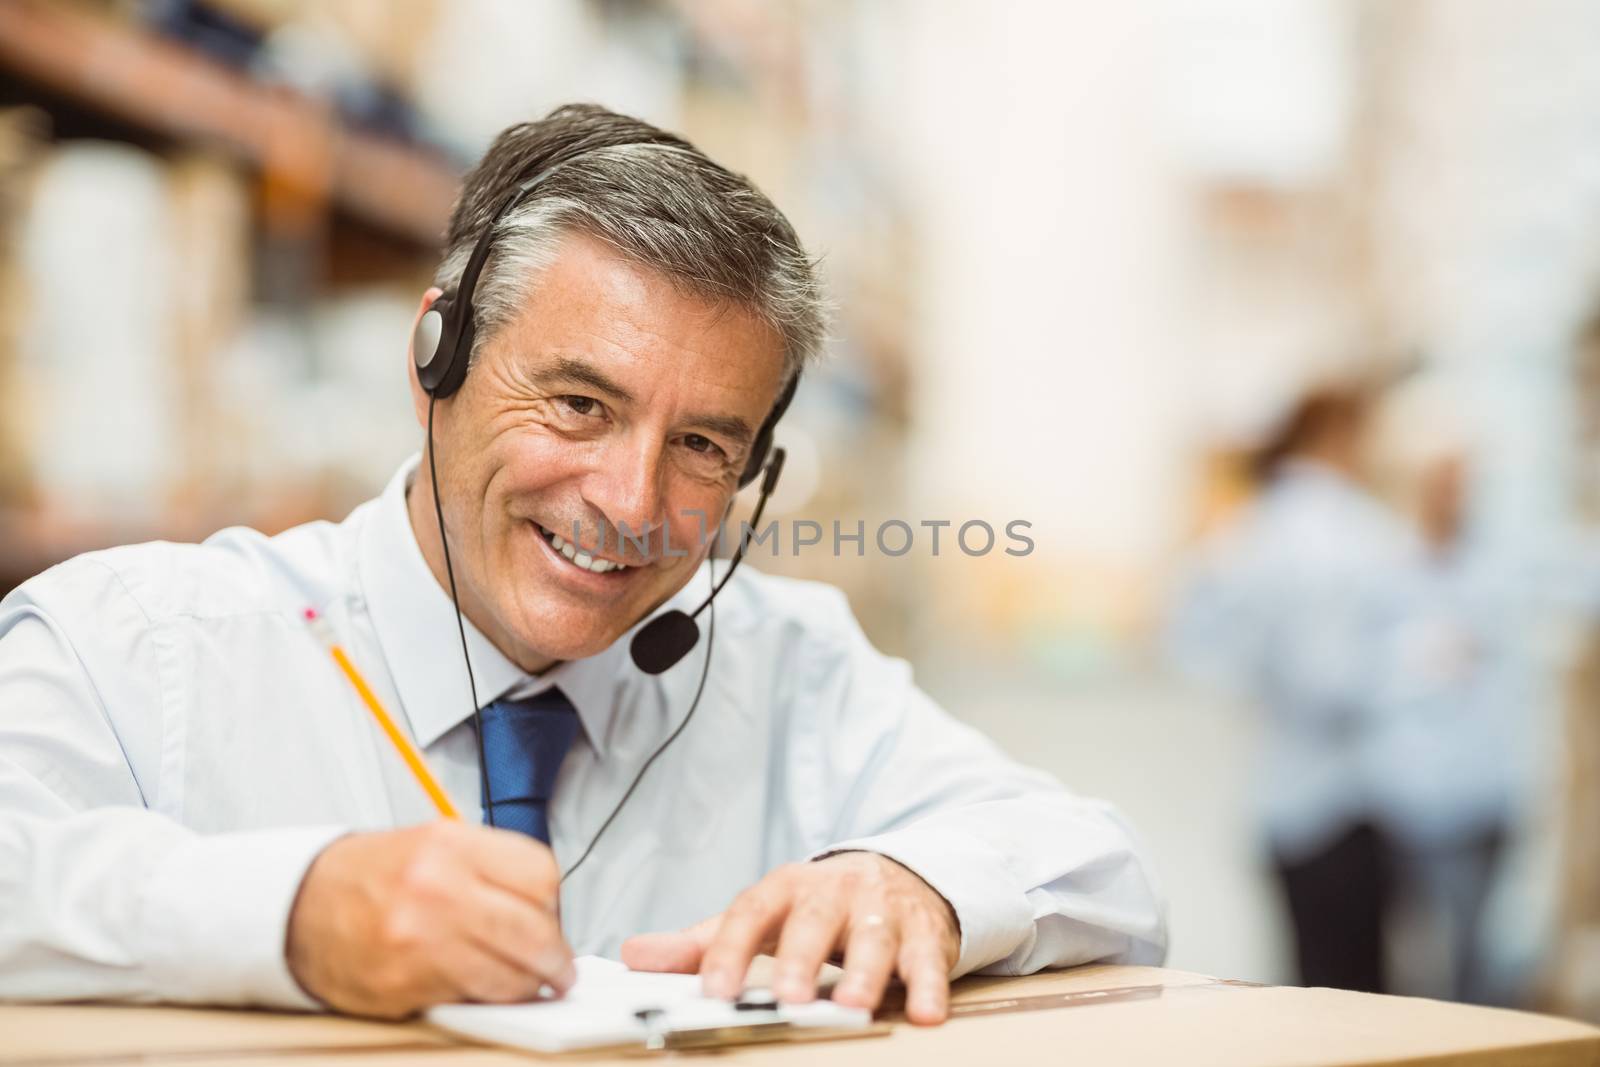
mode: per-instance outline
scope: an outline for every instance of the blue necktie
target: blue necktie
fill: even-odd
[[[496,827],[524,832],[549,844],[548,804],[562,762],[576,734],[578,722],[573,705],[558,688],[552,688],[522,700],[498,700],[481,711],[483,756],[489,795],[484,801]]]

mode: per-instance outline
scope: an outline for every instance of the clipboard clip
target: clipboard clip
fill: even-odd
[[[733,1007],[741,1014],[749,1013],[749,1021],[736,1024],[695,1027],[668,1025],[666,1009],[652,1007],[636,1010],[633,1015],[649,1030],[642,1047],[649,1052],[713,1048],[722,1046],[748,1044],[785,1039],[794,1028],[792,1023],[776,1014],[776,1001],[761,1002],[742,998]]]
[[[769,989],[757,988],[744,992],[732,1005],[741,1022],[704,1026],[674,1026],[669,1023],[669,1013],[661,1007],[648,1007],[635,1011],[634,1015],[648,1030],[641,1050],[647,1053],[688,1050],[702,1050],[780,1041],[807,1041],[846,1037],[872,1036],[888,1032],[889,1027],[879,1024],[863,1030],[797,1026],[779,1013],[779,1001]]]

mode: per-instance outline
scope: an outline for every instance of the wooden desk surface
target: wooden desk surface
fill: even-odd
[[[1331,990],[1249,986],[1161,968],[1095,966],[1013,979],[973,978],[958,982],[952,1002],[974,1013],[931,1029],[896,1023],[887,1038],[750,1047],[707,1054],[728,1065],[860,1065],[983,1064],[998,1057],[1042,1063],[1201,1065],[1469,1064],[1538,1067],[1574,1064],[1600,1065],[1600,1030],[1579,1022],[1508,1011]],[[461,1045],[420,1023],[391,1025],[320,1016],[241,1011],[98,1005],[0,1006],[0,1067],[64,1067],[68,1064],[206,1067],[390,1067],[442,1067],[444,1063],[484,1067],[527,1065],[530,1054]],[[1045,1010],[993,1011],[1001,1002],[1023,997],[1120,989],[1130,991]],[[589,1065],[639,1063],[639,1056],[590,1055],[560,1057]]]

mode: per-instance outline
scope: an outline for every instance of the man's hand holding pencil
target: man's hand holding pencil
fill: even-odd
[[[461,823],[456,808],[409,737],[399,727],[316,610],[307,607],[304,618],[442,817],[433,824],[395,831],[352,834],[333,842],[315,859],[303,879],[289,918],[285,957],[292,975],[307,993],[338,1012],[398,1019],[440,1002],[519,1002],[536,998],[546,986],[563,993],[575,979],[572,953],[561,933],[558,916],[560,872],[550,848],[526,834]]]
[[[434,1004],[459,1001],[516,1002],[537,998],[545,985],[563,993],[575,979],[572,952],[562,937],[557,916],[559,871],[551,851],[528,835],[441,819],[431,824],[402,830],[352,834],[333,842],[315,859],[303,881],[289,920],[286,951],[291,973],[307,993],[335,1010],[360,1015],[399,1019]]]

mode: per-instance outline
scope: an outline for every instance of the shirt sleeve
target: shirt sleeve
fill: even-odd
[[[181,789],[161,773],[177,756],[162,703],[162,634],[106,566],[81,560],[46,573],[0,601],[0,998],[19,1000],[118,999],[316,1008],[290,975],[283,955],[287,920],[302,876],[316,854],[341,831],[337,827],[298,828],[204,835],[185,828],[171,810],[181,808]]]
[[[961,927],[961,946],[953,976],[973,972],[1018,974],[1097,961],[1154,964],[1165,958],[1166,931],[1163,903],[1131,829],[1110,804],[1073,795],[1047,774],[1019,765],[977,731],[953,719],[915,686],[908,666],[873,649],[840,599],[843,619],[830,630],[838,638],[808,666],[804,689],[816,716],[814,740],[826,776],[821,795],[830,798],[831,842],[812,858],[848,850],[875,851],[911,869],[950,903]]]

